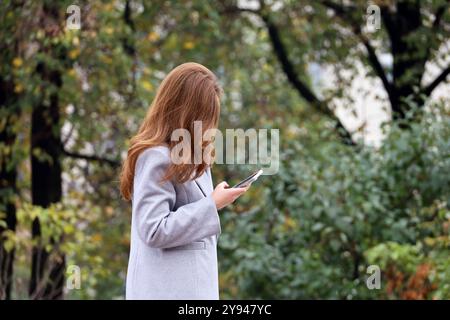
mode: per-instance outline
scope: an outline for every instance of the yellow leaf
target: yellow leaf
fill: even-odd
[[[297,227],[297,222],[293,219],[291,217],[287,216],[285,219],[284,228],[286,231],[294,229]]]
[[[113,8],[114,10],[114,8],[113,4],[109,3],[108,3],[104,5],[104,9],[107,11],[111,11]]]
[[[79,53],[79,49],[73,49],[69,51],[68,55],[70,59],[74,59],[78,57]]]
[[[16,93],[20,93],[23,92],[23,88],[24,89],[22,85],[19,83],[20,84],[16,84],[14,88],[14,92]]]
[[[152,91],[153,90],[153,86],[150,82],[145,80],[145,81],[142,82],[142,87],[148,91]]]
[[[73,226],[69,224],[65,225],[64,225],[63,229],[66,234],[72,234],[75,230]]]
[[[184,48],[188,50],[190,50],[194,48],[195,46],[194,42],[190,41],[186,41],[184,44]]]
[[[106,33],[110,35],[114,33],[114,29],[111,27],[106,27],[105,30]]]
[[[436,242],[436,239],[430,237],[426,237],[428,238],[425,238],[424,242],[429,246],[434,246]]]
[[[144,74],[148,75],[152,72],[151,71],[148,67],[144,67],[143,72]]]
[[[17,68],[21,67],[23,64],[23,60],[19,57],[17,57],[13,59],[13,63],[12,61],[14,67]]]
[[[107,215],[109,216],[113,216],[114,212],[114,211],[113,207],[109,206],[108,205],[105,209]]]
[[[152,42],[153,42],[159,39],[159,34],[153,31],[149,33],[147,37],[148,40]]]
[[[102,241],[102,235],[98,233],[94,234],[92,237],[92,241],[97,243]]]

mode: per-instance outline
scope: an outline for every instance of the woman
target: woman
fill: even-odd
[[[185,129],[194,137],[194,121],[201,121],[203,132],[217,127],[220,113],[220,98],[221,90],[213,73],[205,67],[196,63],[186,63],[177,67],[168,74],[159,87],[155,98],[136,136],[132,137],[126,160],[123,165],[121,177],[121,192],[124,198],[132,203],[131,246],[126,285],[126,299],[219,299],[217,257],[216,247],[218,237],[221,232],[218,210],[228,205],[247,190],[246,188],[228,188],[227,182],[222,182],[213,190],[210,168],[210,163],[212,158],[211,145],[200,141],[194,141],[187,145],[192,148],[181,157],[190,161],[173,161],[174,148],[179,142],[172,139],[172,133],[177,129]],[[207,155],[201,157],[201,161],[193,161],[193,150],[199,150]]]

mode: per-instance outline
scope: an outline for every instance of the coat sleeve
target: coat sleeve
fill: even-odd
[[[176,202],[176,193],[173,183],[169,181],[161,182],[170,162],[170,157],[162,151],[155,148],[149,148],[137,158],[133,190],[133,215],[139,236],[146,245],[157,248],[170,248],[190,243],[212,235],[220,234],[220,221],[215,203],[211,195],[173,210]]]

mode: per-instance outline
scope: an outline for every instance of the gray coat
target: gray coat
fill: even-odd
[[[221,232],[219,216],[211,195],[213,188],[210,170],[197,179],[181,184],[173,183],[169,181],[160,183],[170,162],[170,155],[168,147],[158,146],[146,150],[140,154],[136,163],[132,202],[131,245],[126,284],[126,299],[219,299],[217,257],[217,239]]]

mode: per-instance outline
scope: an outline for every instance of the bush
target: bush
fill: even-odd
[[[313,153],[299,141],[292,140],[281,157],[282,161],[278,175],[261,179],[252,189],[244,205],[234,207],[241,214],[222,214],[223,232],[219,243],[221,278],[223,297],[299,299],[306,298],[343,299],[362,298],[450,298],[449,277],[450,258],[448,254],[450,215],[449,207],[450,131],[450,118],[442,107],[426,112],[416,112],[412,115],[416,120],[403,129],[397,124],[386,128],[386,137],[382,147],[350,147],[337,143],[325,143]],[[379,265],[382,273],[381,290],[369,290],[366,285],[366,268],[372,264]]]

